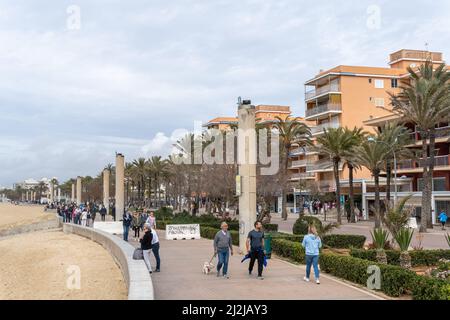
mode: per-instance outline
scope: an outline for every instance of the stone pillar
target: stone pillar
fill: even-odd
[[[124,212],[124,173],[125,159],[123,155],[121,154],[117,154],[116,157],[116,172],[115,195],[115,206],[116,220],[121,218]]]
[[[58,186],[57,193],[57,198],[58,202],[61,202],[61,190]]]
[[[240,234],[239,239],[241,253],[246,253],[246,242],[248,233],[254,228],[254,223],[256,220],[256,155],[257,147],[256,142],[255,119],[255,107],[250,104],[240,104],[238,110],[239,129],[238,130],[238,156],[239,172],[241,187],[241,193],[239,199],[239,217],[240,225],[239,230]]]
[[[103,172],[103,204],[107,209],[108,211],[109,207],[110,187],[110,172],[108,169],[104,169]]]
[[[49,201],[52,202],[53,202],[53,190],[54,186],[53,188],[53,183],[50,183],[49,190]]]
[[[75,185],[76,184],[72,183],[71,188],[71,202],[75,202]]]
[[[76,191],[76,204],[79,205],[82,203],[82,179],[79,175],[77,178]]]

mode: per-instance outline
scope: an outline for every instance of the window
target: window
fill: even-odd
[[[385,103],[384,98],[375,98],[375,106],[378,107],[384,107],[385,105]]]
[[[375,82],[375,88],[379,89],[383,89],[384,87],[384,80],[382,79],[376,79]]]
[[[444,177],[440,178],[433,178],[433,188],[432,186],[433,191],[446,191],[446,178]],[[418,181],[418,191],[423,191],[424,183],[423,178],[419,178]]]
[[[391,87],[394,88],[398,88],[398,79],[391,79]]]

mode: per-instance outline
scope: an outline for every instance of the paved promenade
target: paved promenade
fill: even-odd
[[[230,279],[217,278],[215,272],[207,276],[202,273],[202,267],[204,262],[210,259],[212,252],[212,241],[204,239],[198,240],[170,241],[165,239],[163,232],[158,231],[161,246],[162,272],[152,274],[155,293],[155,299],[160,300],[174,299],[179,300],[187,299],[200,300],[216,299],[225,300],[243,300],[260,299],[264,300],[279,299],[348,299],[357,300],[380,299],[364,290],[350,286],[332,277],[322,274],[321,279],[322,284],[306,283],[302,280],[304,275],[304,266],[297,266],[281,260],[275,259],[270,260],[264,275],[266,280],[258,280],[254,277],[248,278],[248,262],[240,263],[242,256],[236,255],[230,259]],[[156,265],[152,255],[152,266]],[[132,241],[135,246],[139,245]]]

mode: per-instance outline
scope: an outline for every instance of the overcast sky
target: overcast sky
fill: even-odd
[[[81,175],[96,175],[108,163],[113,163],[115,150],[124,153],[127,159],[158,154],[167,155],[175,129],[193,130],[194,121],[206,121],[217,116],[235,116],[237,96],[253,99],[253,104],[273,104],[290,105],[296,115],[304,115],[304,82],[319,71],[341,64],[387,66],[388,54],[401,48],[422,49],[429,43],[429,49],[450,54],[450,1],[384,1],[374,1],[226,0],[115,1],[111,0],[59,1],[0,0],[0,186],[9,186],[26,178],[57,177],[62,180]]]

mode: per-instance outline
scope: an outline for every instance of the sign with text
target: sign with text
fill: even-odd
[[[182,224],[178,225],[167,225],[166,228],[166,239],[169,240],[180,240],[195,239],[199,239],[201,238],[200,233],[200,225],[198,224]]]

